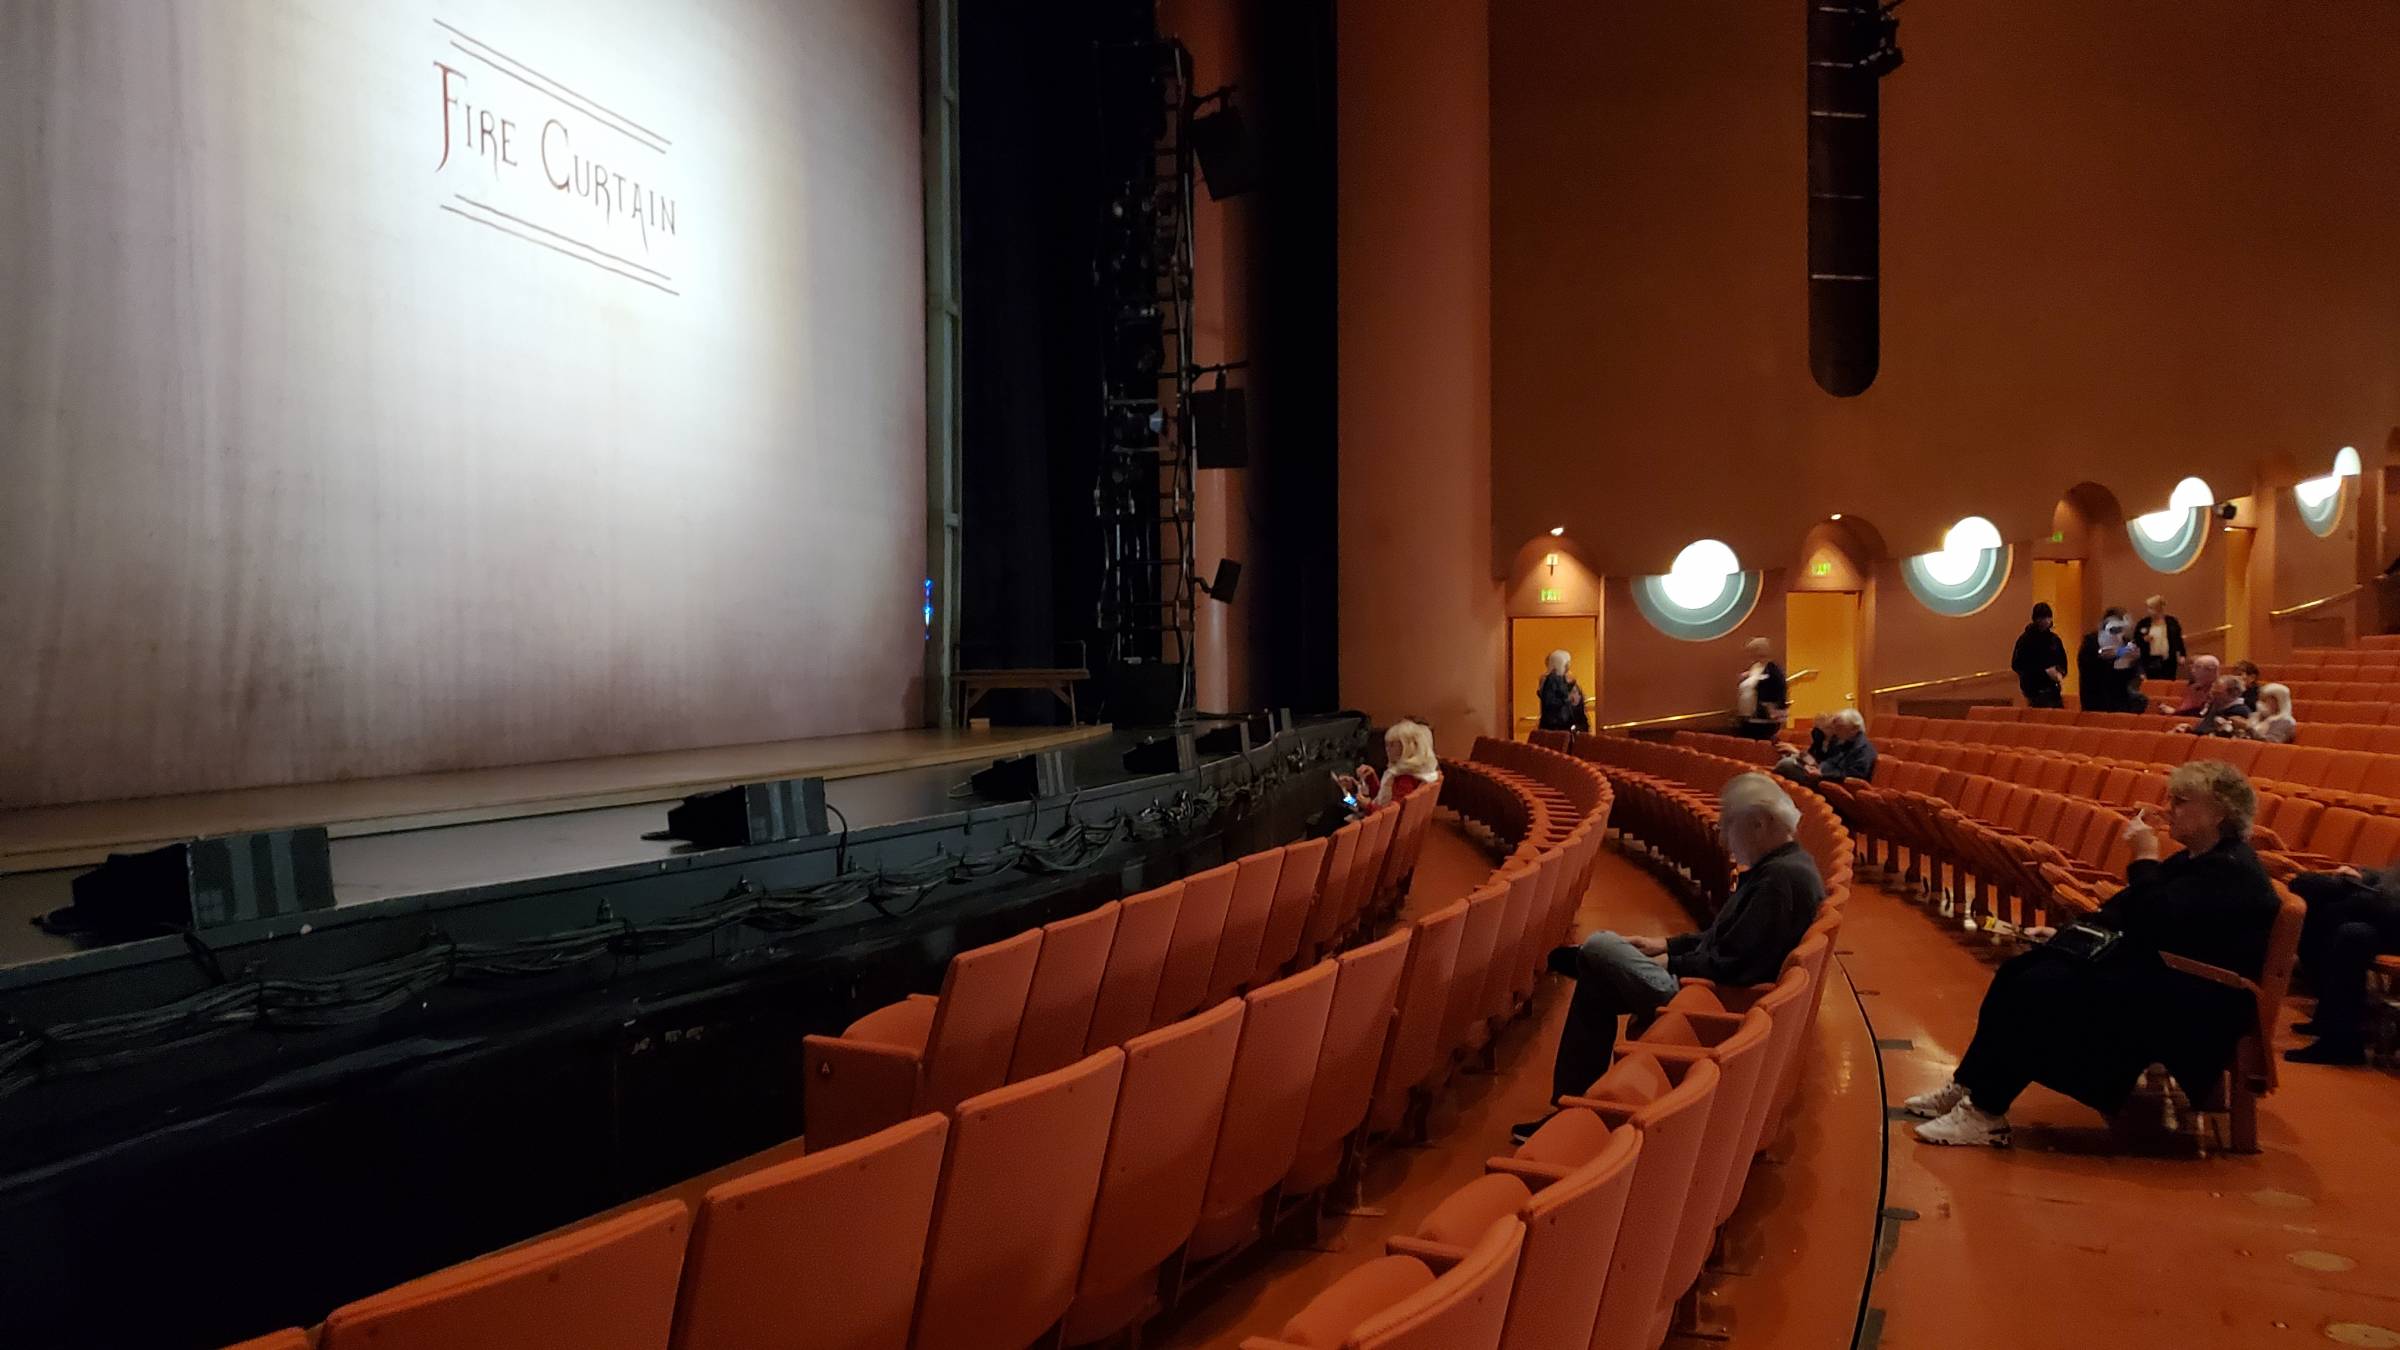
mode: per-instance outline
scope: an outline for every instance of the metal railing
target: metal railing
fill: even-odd
[[[2269,610],[2269,619],[2281,620],[2309,613],[2354,599],[2364,589],[2363,585],[2354,585],[2340,592],[2283,608]]]
[[[1651,718],[1599,724],[1597,729],[1603,731],[1622,731],[1646,729],[1700,721],[1724,721],[1732,716],[1732,710],[1727,708],[1713,708],[1702,711]],[[1817,668],[1807,668],[1785,677],[1787,686],[1808,682],[1817,678],[1822,673]],[[1519,718],[1521,722],[1535,719]]]

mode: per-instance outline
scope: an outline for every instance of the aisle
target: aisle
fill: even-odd
[[[1800,1124],[1785,1145],[1791,1161],[1757,1168],[1728,1245],[1747,1274],[1723,1281],[1721,1294],[1731,1301],[1737,1343],[1791,1350],[1838,1350],[1849,1345],[1872,1241],[1881,1162],[1873,1046],[1847,987],[1828,990],[1815,1053],[1821,1057],[1793,1113]],[[1430,1148],[1385,1148],[1371,1163],[1364,1187],[1366,1204],[1382,1213],[1330,1220],[1324,1231],[1328,1252],[1284,1249],[1254,1251],[1232,1274],[1157,1324],[1144,1342],[1171,1350],[1232,1350],[1245,1335],[1269,1333],[1341,1274],[1381,1251],[1386,1236],[1408,1232],[1445,1196],[1482,1174],[1486,1158],[1509,1150],[1508,1127],[1545,1111],[1551,1056],[1567,1004],[1563,984],[1544,976],[1533,1016],[1510,1027],[1498,1041],[1498,1074],[1459,1077],[1433,1118]],[[1613,848],[1600,853],[1578,923],[1635,932],[1680,931],[1692,921],[1658,879]],[[1411,913],[1440,908],[1488,877],[1492,862],[1444,816],[1429,832]],[[1761,1230],[1758,1216],[1769,1209],[1775,1222]]]
[[[1906,1122],[1891,1123],[1889,1204],[1920,1216],[1895,1225],[1896,1248],[1872,1295],[1884,1315],[1881,1350],[2026,1350],[2109,1345],[2250,1347],[2311,1344],[2400,1345],[2344,1326],[2400,1329],[2400,1080],[2377,1070],[2284,1065],[2281,1090],[2261,1105],[2261,1155],[2196,1157],[2169,1137],[2137,1143],[2114,1139],[2093,1112],[2037,1086],[2011,1112],[2018,1144],[2011,1150],[1942,1149],[1916,1143]],[[1988,976],[1988,947],[1896,895],[1862,884],[1853,899],[1842,942],[1884,1055],[1891,1102],[1944,1082],[1969,1037]]]

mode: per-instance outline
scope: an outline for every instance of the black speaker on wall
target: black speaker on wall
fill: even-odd
[[[197,839],[137,854],[116,854],[71,882],[73,905],[43,917],[42,926],[53,931],[117,940],[187,929],[202,930],[241,922],[330,908],[334,905],[328,833],[321,827],[311,827]]]
[[[1236,469],[1248,467],[1246,390],[1239,387],[1220,386],[1194,390],[1188,400],[1188,435],[1193,447],[1195,467],[1202,469]]]
[[[777,842],[823,834],[828,830],[824,779],[810,778],[748,784],[691,796],[669,811],[664,837],[684,840],[701,847],[736,847]]]

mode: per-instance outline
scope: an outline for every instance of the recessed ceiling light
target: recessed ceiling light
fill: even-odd
[[[1564,530],[1563,525],[1551,528],[1548,532],[1551,536],[1557,537],[1563,536]]]

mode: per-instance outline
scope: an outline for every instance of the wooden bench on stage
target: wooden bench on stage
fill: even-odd
[[[1017,689],[1046,690],[1066,704],[1070,712],[1070,725],[1078,721],[1075,685],[1089,678],[1089,671],[1078,666],[1023,669],[984,669],[955,671],[952,677],[958,717],[961,723],[968,720],[976,703],[990,692]]]

